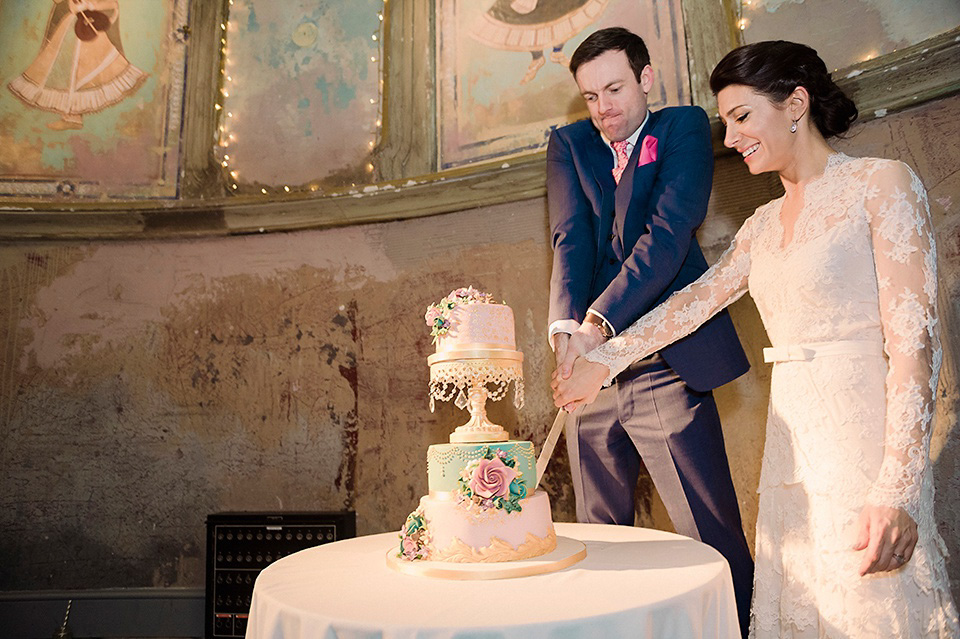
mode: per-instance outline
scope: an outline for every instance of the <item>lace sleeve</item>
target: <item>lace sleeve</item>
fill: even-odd
[[[610,384],[613,378],[633,362],[651,354],[691,333],[714,315],[737,300],[746,292],[750,263],[750,235],[751,217],[744,225],[719,260],[696,280],[684,288],[677,291],[618,335],[585,355],[587,360],[605,365],[611,370],[605,384]]]
[[[879,475],[872,487],[868,500],[871,504],[902,508],[918,522],[921,485],[928,462],[936,388],[942,354],[938,333],[936,301],[937,296],[935,243],[925,190],[916,175],[903,163],[885,162],[878,165],[868,180],[865,203],[870,226],[879,292],[879,305],[885,351],[889,364],[886,380],[886,405],[884,455]]]

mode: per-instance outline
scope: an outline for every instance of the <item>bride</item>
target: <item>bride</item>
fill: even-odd
[[[936,261],[933,229],[924,188],[910,168],[899,162],[873,158],[853,158],[834,151],[825,139],[846,132],[858,114],[854,105],[833,83],[821,58],[808,46],[780,41],[749,44],[730,52],[713,71],[710,81],[726,131],[724,143],[742,155],[752,174],[777,170],[786,194],[760,207],[744,224],[725,253],[699,280],[679,291],[619,335],[578,359],[569,378],[554,372],[554,402],[570,411],[592,400],[625,366],[678,340],[750,290],[773,347],[764,349],[764,360],[773,364],[765,446],[759,488],[754,598],[751,613],[750,637],[959,637],[960,628],[933,511],[934,486],[928,457],[941,352],[936,305]]]

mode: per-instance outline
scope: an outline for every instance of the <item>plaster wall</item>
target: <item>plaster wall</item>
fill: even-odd
[[[357,510],[359,535],[398,529],[426,488],[425,450],[465,419],[450,403],[428,412],[426,357],[433,351],[422,317],[426,306],[460,285],[472,284],[505,300],[515,311],[519,347],[525,354],[526,406],[518,412],[508,400],[489,406],[491,418],[540,447],[554,415],[547,382],[554,360],[545,340],[550,254],[544,200],[538,199],[427,218],[322,231],[185,241],[16,243],[0,245],[0,558],[0,590],[202,585],[205,515],[220,510]],[[960,590],[960,446],[957,429],[960,293],[960,162],[960,98],[954,97],[863,125],[839,147],[850,153],[902,158],[916,168],[928,188],[939,239],[941,302],[945,356],[932,454],[938,495],[937,520],[953,556],[948,570]],[[768,343],[752,301],[747,296],[730,309],[753,366],[750,373],[717,391],[731,464],[748,538],[753,537],[769,375],[760,351]],[[700,236],[709,259],[718,256],[753,207],[779,194],[776,179],[749,176],[735,155],[718,160],[711,210]],[[574,507],[567,457],[561,443],[544,480],[558,521],[573,521]],[[637,519],[643,525],[672,528],[648,479],[641,479]]]

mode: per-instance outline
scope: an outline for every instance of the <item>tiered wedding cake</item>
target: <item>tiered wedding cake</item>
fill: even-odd
[[[402,561],[479,562],[502,562],[528,559],[552,552],[557,545],[548,495],[537,488],[536,460],[532,442],[507,440],[503,429],[488,422],[482,408],[488,393],[482,389],[482,401],[475,399],[476,388],[492,380],[498,387],[491,396],[502,397],[510,380],[518,385],[517,392],[522,394],[522,378],[489,376],[501,361],[506,369],[516,363],[522,376],[522,355],[516,349],[513,312],[508,306],[492,302],[492,296],[469,287],[458,289],[428,309],[425,318],[435,338],[437,353],[430,358],[432,396],[444,395],[443,385],[452,384],[450,372],[440,368],[453,362],[464,367],[459,370],[483,370],[485,377],[473,379],[473,384],[453,384],[459,407],[468,405],[463,390],[469,385],[471,409],[474,418],[451,435],[451,443],[431,445],[427,454],[429,494],[421,498],[418,508],[408,517],[400,534],[401,542],[397,557]]]

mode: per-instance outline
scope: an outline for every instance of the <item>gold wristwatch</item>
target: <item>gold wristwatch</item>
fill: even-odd
[[[613,338],[613,332],[608,323],[599,316],[594,313],[587,313],[584,322],[593,324],[593,325],[597,326],[602,336],[606,340]]]

